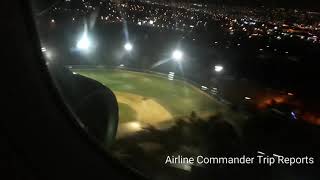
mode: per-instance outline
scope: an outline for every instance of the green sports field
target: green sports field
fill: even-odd
[[[200,91],[198,87],[193,86],[181,80],[175,80],[171,81],[167,79],[167,77],[155,74],[137,72],[115,69],[71,69],[75,72],[98,81],[111,89],[116,94],[119,104],[120,118],[120,122],[128,122],[138,120],[142,118],[141,113],[145,112],[145,114],[156,113],[152,118],[156,118],[164,113],[156,114],[158,109],[148,109],[153,107],[158,108],[153,104],[159,104],[162,106],[158,111],[166,111],[171,115],[167,117],[180,117],[189,115],[193,111],[200,115],[207,115],[214,114],[222,108],[220,104],[215,101],[215,99]],[[147,105],[142,107],[144,100],[149,100]],[[142,101],[132,105],[131,101]],[[151,100],[154,102],[149,102]]]

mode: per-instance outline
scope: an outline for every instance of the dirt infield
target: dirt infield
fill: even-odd
[[[126,104],[129,106],[136,112],[137,116],[135,120],[148,124],[154,125],[158,123],[166,121],[172,119],[173,117],[170,112],[165,109],[165,108],[152,98],[148,98],[130,93],[120,92],[115,92],[116,97],[119,104],[120,103]]]

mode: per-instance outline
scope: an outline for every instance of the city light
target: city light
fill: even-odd
[[[132,44],[128,42],[128,44],[127,42],[124,46],[124,49],[127,51],[131,51],[133,48]]]
[[[181,61],[183,56],[183,52],[179,50],[175,50],[172,54],[172,56],[173,60],[177,61]]]
[[[214,69],[216,72],[220,72],[224,69],[223,66],[219,65],[216,65],[214,68]]]

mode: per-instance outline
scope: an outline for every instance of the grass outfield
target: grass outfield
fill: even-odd
[[[219,104],[211,97],[202,92],[197,88],[185,82],[178,80],[169,81],[167,78],[159,75],[122,70],[96,69],[73,69],[73,71],[98,81],[105,85],[115,92],[121,92],[130,93],[152,99],[156,101],[168,111],[173,117],[189,115],[193,111],[199,114],[212,114],[222,109],[221,104]],[[131,108],[126,106],[125,104],[119,103],[120,111],[120,119],[122,122],[135,117],[136,116]]]

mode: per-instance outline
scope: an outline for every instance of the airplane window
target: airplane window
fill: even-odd
[[[318,162],[316,148],[320,122],[318,74],[317,58],[320,54],[320,9],[319,2],[308,0],[302,2],[254,0],[242,1],[164,0],[50,0],[45,2],[32,0],[35,21],[41,43],[41,51],[53,78],[64,100],[75,114],[85,129],[105,146],[106,153],[110,153],[126,165],[153,179],[181,179],[247,177],[249,173],[256,179],[271,179],[275,177],[294,177],[299,175],[306,177],[304,172],[296,171],[291,166],[313,167]],[[253,173],[251,168],[257,168]]]

